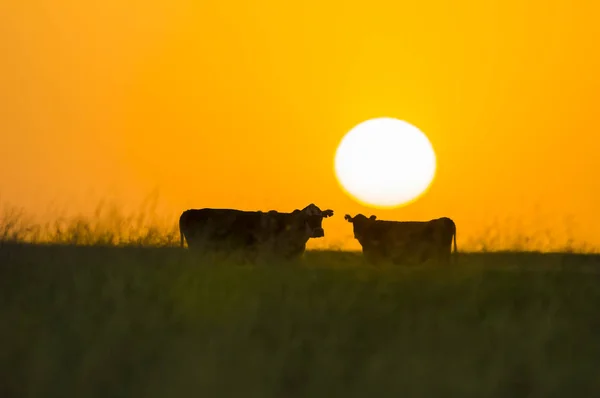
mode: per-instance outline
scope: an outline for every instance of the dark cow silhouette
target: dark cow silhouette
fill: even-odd
[[[190,249],[205,251],[222,252],[234,251],[244,252],[254,258],[261,252],[289,259],[300,257],[304,253],[308,239],[324,237],[324,230],[322,226],[322,219],[333,215],[333,210],[322,210],[314,204],[310,204],[302,210],[297,209],[290,213],[283,213],[272,210],[267,212],[257,211],[246,211],[231,209],[214,209],[210,208],[185,210],[179,220],[181,247],[184,247],[184,237]]]
[[[450,218],[444,217],[428,221],[407,221],[401,222],[397,221],[379,220],[373,214],[369,219],[361,213],[353,217],[346,215],[344,219],[353,224],[354,236],[361,244],[365,258],[371,262],[376,263],[386,260],[390,260],[394,263],[421,263],[429,259],[433,259],[445,264],[449,264],[452,251],[452,242],[454,238],[454,255],[456,256],[457,249],[456,240],[456,225]]]

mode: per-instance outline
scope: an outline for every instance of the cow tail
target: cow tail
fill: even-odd
[[[453,258],[454,256],[454,263],[456,264],[458,259],[457,256],[457,247],[456,238],[457,234],[456,229],[456,225],[454,228],[454,248]]]
[[[184,248],[184,237],[182,225],[182,221],[180,217],[179,223],[180,235],[180,247],[183,248]]]
[[[457,236],[456,230],[455,228],[454,233],[454,253],[458,252],[457,251],[456,234]]]

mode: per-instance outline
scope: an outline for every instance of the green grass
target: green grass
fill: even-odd
[[[516,253],[462,254],[457,267],[368,267],[359,254],[343,252],[307,252],[301,263],[240,265],[222,259],[198,257],[177,248],[42,246],[4,243],[0,249],[0,397],[24,397],[362,397],[600,397],[600,258],[592,255]]]

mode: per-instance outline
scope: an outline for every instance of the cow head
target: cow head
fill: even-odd
[[[347,213],[344,218],[349,222],[353,224],[353,230],[355,239],[361,241],[367,232],[370,223],[376,220],[376,216],[372,215],[368,218],[362,214],[357,214],[354,218]]]
[[[324,230],[322,226],[322,219],[333,216],[333,210],[329,209],[323,211],[318,207],[314,204],[311,203],[306,207],[302,210],[295,210],[294,213],[301,218],[304,224],[307,236],[310,238],[317,238],[324,237]]]
[[[269,231],[269,234],[283,234],[289,238],[296,240],[305,242],[311,238],[317,238],[324,237],[324,231],[322,225],[322,219],[333,216],[333,210],[320,210],[315,204],[311,204],[301,210],[297,209],[290,213],[280,213],[274,210],[265,213],[262,222],[263,228]]]

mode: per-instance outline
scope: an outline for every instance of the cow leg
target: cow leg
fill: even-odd
[[[420,244],[414,241],[409,240],[400,246],[396,246],[393,251],[393,260],[394,264],[401,265],[410,266],[415,265],[419,265],[425,261],[428,256],[428,252],[424,251]]]
[[[377,251],[370,248],[363,248],[363,255],[365,259],[369,264],[374,265],[380,265],[381,261],[381,257],[382,257]]]
[[[410,264],[412,259],[408,251],[404,250],[399,251],[397,250],[392,252],[389,257],[391,262],[395,265],[405,266]]]
[[[446,266],[450,265],[451,253],[451,247],[446,247],[446,245],[443,245],[438,251],[438,256],[437,256],[441,265]]]

